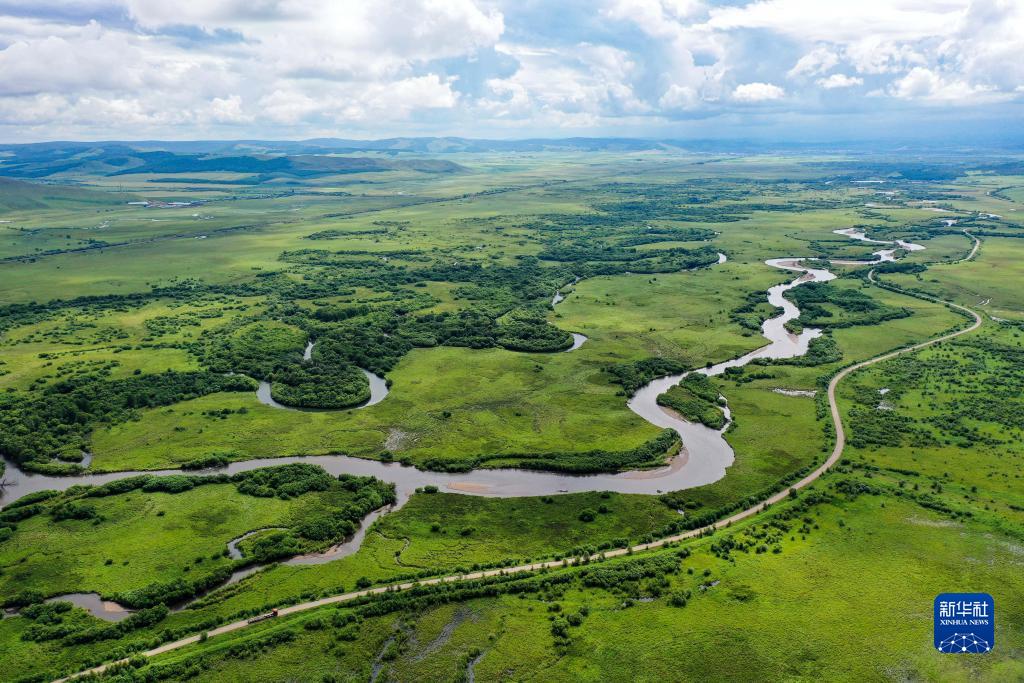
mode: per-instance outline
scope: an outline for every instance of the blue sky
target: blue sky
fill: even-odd
[[[785,140],[931,139],[956,141],[1021,140],[1024,115],[1024,0],[771,0],[716,2],[697,0],[517,0],[182,0],[0,0],[0,139],[11,142],[63,139],[386,137],[404,135],[449,135],[510,138],[584,135]]]

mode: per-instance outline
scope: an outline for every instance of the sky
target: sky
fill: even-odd
[[[434,135],[500,138],[596,136],[805,140],[810,141],[875,139],[1022,140],[1024,127],[1024,0],[177,0],[0,0],[0,140],[12,143],[62,139],[302,139],[316,137],[369,138]]]

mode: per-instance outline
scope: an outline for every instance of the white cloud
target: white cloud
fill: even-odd
[[[956,30],[954,38],[940,45],[937,53],[944,63],[953,65],[973,83],[991,85],[1003,91],[1013,91],[1024,83],[1024,3],[1019,0],[974,0]]]
[[[793,67],[787,72],[787,76],[791,77],[810,76],[821,74],[828,71],[839,63],[839,57],[833,49],[825,46],[818,46],[813,50],[801,57]]]
[[[870,85],[871,105],[842,97],[844,114],[871,115],[888,106],[901,111],[943,103],[974,104],[1024,99],[1024,0],[860,0],[851,3],[816,0],[735,0],[725,5],[707,0],[598,0],[592,8],[570,3],[556,9],[559,23],[540,27],[529,22],[549,21],[552,13],[521,9],[521,0],[277,0],[37,0],[32,3],[4,3],[0,13],[0,126],[17,140],[19,129],[73,138],[77,132],[99,137],[176,137],[234,131],[236,135],[305,136],[308,132],[397,131],[431,125],[440,133],[466,133],[484,126],[604,127],[718,118],[724,127],[751,117],[839,113],[839,107],[818,91]],[[761,110],[748,105],[774,102]]]
[[[669,110],[683,110],[692,109],[700,103],[700,98],[698,94],[694,89],[690,87],[673,84],[669,88],[659,99],[659,105],[662,109]]]
[[[785,96],[785,91],[780,87],[773,84],[758,82],[753,82],[739,85],[733,90],[732,97],[735,101],[746,103],[750,103],[775,100],[779,99]]]
[[[826,89],[830,89],[845,88],[863,85],[863,79],[859,77],[852,77],[841,73],[837,73],[818,80],[817,84]]]
[[[252,54],[281,73],[353,80],[378,77],[406,70],[411,64],[467,54],[497,42],[504,30],[504,17],[496,10],[483,11],[474,0],[373,0],[207,0],[185,3],[169,3],[164,0],[126,0],[130,15],[144,27],[155,30],[181,25],[196,26],[210,33],[223,31],[242,36],[246,42],[243,51]]]
[[[363,84],[315,83],[305,82],[293,83],[287,88],[280,88],[259,99],[259,111],[275,123],[283,125],[294,125],[313,119],[335,125],[381,121],[399,121],[409,118],[415,111],[431,109],[450,109],[456,106],[459,96],[452,88],[453,78],[443,79],[435,73],[383,83]]]
[[[63,34],[16,41],[0,52],[0,95],[18,95],[48,92],[62,93],[86,91],[137,91],[152,88],[173,88],[186,81],[193,88],[218,81],[222,64],[218,59],[205,55],[196,56],[175,47],[165,40],[106,30],[95,21]]]
[[[687,21],[705,12],[706,8],[703,2],[696,0],[612,0],[602,9],[602,14],[614,20],[623,20],[633,22],[649,35],[665,38],[676,38],[686,29]]]
[[[372,3],[349,0],[209,0],[171,4],[154,0],[89,0],[99,14],[116,14],[119,4],[142,31],[127,27],[0,15],[0,124],[13,124],[23,118],[15,113],[19,107],[37,114],[36,123],[114,129],[119,125],[200,127],[215,126],[342,124],[353,121],[378,122],[409,119],[415,112],[457,107],[459,95],[452,87],[458,76],[439,74],[428,65],[434,60],[471,55],[494,44],[504,31],[504,18],[498,10],[482,8],[475,0],[382,0]],[[181,38],[183,26],[209,34],[201,41]]]
[[[384,84],[378,84],[371,88],[365,99],[366,107],[369,111],[377,113],[397,113],[402,116],[408,116],[411,111],[421,108],[434,109],[447,109],[455,107],[459,95],[452,90],[453,78],[443,79],[436,74],[431,73],[423,76],[408,78]]]
[[[974,85],[961,78],[940,73],[927,68],[916,67],[908,73],[892,83],[888,91],[890,95],[901,99],[914,100],[935,104],[954,104],[969,105],[1004,100],[1013,96],[1009,94],[999,92],[992,86]]]
[[[902,43],[883,39],[877,36],[869,36],[843,46],[846,60],[858,73],[873,74],[889,74],[903,72],[916,66],[922,66],[928,64],[928,58],[922,51],[923,47],[915,43]]]
[[[477,104],[482,110],[500,118],[527,117],[554,112],[595,117],[603,115],[623,115],[641,113],[651,108],[637,96],[630,82],[637,67],[627,52],[608,46],[581,44],[568,49],[536,49],[514,44],[501,44],[499,51],[514,58],[520,64],[515,73],[506,78],[487,80],[490,95]]]
[[[279,88],[259,98],[259,109],[272,123],[289,126],[301,123],[303,119],[321,110],[321,106],[316,99],[298,90]]]
[[[253,121],[254,117],[244,111],[242,99],[239,95],[232,95],[225,98],[215,98],[211,101],[210,108],[211,119],[217,123],[247,123]]]
[[[820,0],[760,0],[743,5],[715,8],[710,11],[709,26],[721,30],[748,28],[765,29],[806,42],[847,42],[857,40],[866,35],[883,35],[891,39],[916,39],[944,33],[962,17],[967,3],[963,0],[860,0],[845,2],[832,2]]]

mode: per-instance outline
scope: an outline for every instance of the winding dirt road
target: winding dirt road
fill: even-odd
[[[967,307],[916,293],[915,296],[964,312],[973,317],[974,322],[967,327],[868,359],[847,367],[836,374],[829,383],[827,394],[836,438],[832,453],[821,465],[802,479],[755,505],[709,525],[644,544],[607,551],[603,555],[608,558],[659,548],[675,542],[693,538],[751,517],[789,496],[792,489],[799,490],[813,483],[840,460],[845,446],[846,438],[836,397],[836,389],[840,381],[858,370],[977,330],[982,324],[982,316]],[[417,586],[426,586],[536,571],[547,568],[552,569],[579,563],[583,558],[577,557],[564,560],[542,562],[512,567],[452,575],[355,591],[279,608],[279,616],[285,616],[329,605],[348,602],[364,597],[390,592],[408,590]],[[141,653],[144,657],[152,657],[179,649],[200,641],[201,635],[196,634]],[[251,625],[246,619],[221,626],[207,632],[208,638],[243,629]],[[53,683],[62,683],[83,675],[101,673],[113,665],[124,663],[126,658],[90,669]],[[978,238],[971,235],[976,242],[968,258],[973,258],[981,244]],[[884,286],[875,279],[875,270],[868,273],[868,279],[877,286]]]

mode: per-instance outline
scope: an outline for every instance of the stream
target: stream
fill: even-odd
[[[770,343],[744,355],[709,367],[655,379],[637,391],[628,403],[628,407],[639,416],[656,426],[675,429],[682,438],[684,451],[672,461],[684,460],[688,488],[717,481],[725,475],[725,471],[734,461],[733,450],[723,437],[730,423],[728,408],[724,409],[727,420],[722,428],[716,430],[699,423],[690,423],[657,403],[657,398],[692,372],[713,376],[721,375],[727,368],[743,366],[758,358],[790,358],[806,353],[810,341],[821,334],[820,330],[807,328],[797,335],[788,331],[784,325],[799,316],[800,310],[783,295],[785,291],[809,282],[823,282],[836,278],[831,272],[802,265],[801,259],[795,258],[769,259],[765,264],[777,268],[799,272],[800,276],[790,282],[774,286],[768,290],[768,303],[783,309],[783,313],[762,322],[762,333]]]
[[[322,564],[355,553],[375,519],[402,506],[419,487],[434,486],[441,490],[468,495],[500,497],[521,497],[597,491],[655,495],[709,484],[722,478],[734,460],[734,452],[723,436],[731,417],[727,405],[723,410],[727,419],[725,427],[718,430],[690,422],[657,404],[657,397],[682,380],[688,372],[655,379],[637,391],[627,404],[630,410],[655,426],[677,430],[683,441],[683,450],[664,467],[608,474],[578,475],[510,468],[473,470],[464,474],[424,471],[398,463],[364,459],[341,455],[275,457],[232,462],[227,467],[205,472],[233,474],[269,466],[298,462],[319,465],[332,475],[347,474],[371,476],[396,485],[397,503],[371,512],[351,537],[323,552],[297,556],[283,562],[289,565]],[[715,377],[731,367],[740,367],[758,358],[791,358],[807,352],[809,342],[822,334],[818,329],[805,329],[799,334],[790,333],[784,326],[799,316],[800,310],[782,294],[808,282],[826,282],[837,277],[828,270],[804,265],[802,256],[766,260],[768,266],[801,274],[793,280],[769,288],[766,299],[783,312],[763,322],[762,333],[769,343],[744,355],[706,368],[691,371]],[[141,474],[160,475],[181,474],[181,470],[127,471],[60,477],[22,472],[8,461],[8,482],[0,490],[0,500],[10,503],[29,493],[44,490],[65,490],[74,485],[96,485]],[[70,601],[102,619],[116,621],[126,617],[129,611],[92,593],[77,593],[49,599]],[[380,401],[388,394],[385,380],[364,370],[371,382],[371,399],[362,408]],[[269,383],[262,382],[258,394],[264,404],[295,410],[272,401]],[[235,571],[226,583],[234,583],[265,567],[255,565]],[[261,530],[252,531],[228,543],[229,556],[241,558],[236,543]],[[855,230],[835,231],[857,240],[880,243]],[[924,249],[920,245],[898,242],[899,247],[908,250]],[[574,334],[574,349],[586,342],[586,336]],[[303,357],[310,359],[314,342],[308,343]],[[565,299],[557,292],[553,305]],[[720,253],[719,264],[726,262],[725,255]],[[176,610],[187,608],[188,603],[175,606]]]
[[[892,262],[896,260],[896,254],[900,249],[911,252],[926,249],[923,245],[907,242],[903,240],[880,240],[868,238],[864,232],[855,228],[833,230],[835,234],[843,235],[852,239],[873,244],[897,245],[893,248],[880,250],[872,253],[877,258],[872,261],[846,260],[832,259],[831,263],[842,265],[870,265],[885,262]]]
[[[349,410],[366,408],[382,401],[388,395],[389,390],[385,379],[363,368],[358,368],[368,379],[370,390],[370,396],[367,401],[350,408],[309,408],[284,405],[274,400],[272,396],[272,388],[270,383],[266,381],[260,381],[256,394],[257,400],[261,403],[273,408],[303,412],[335,412],[339,410]],[[312,360],[312,352],[315,345],[313,340],[308,341],[303,353],[303,362]]]

